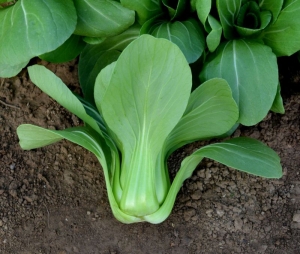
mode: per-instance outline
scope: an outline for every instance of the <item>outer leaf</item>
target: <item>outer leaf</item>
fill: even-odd
[[[271,47],[274,53],[278,56],[289,56],[297,52],[300,48],[300,14],[299,16],[300,8],[300,0],[286,0],[284,3],[284,7],[274,24],[268,27],[265,31],[263,39],[266,44]]]
[[[25,61],[27,62],[22,63],[12,66],[0,62],[0,77],[7,78],[12,77],[16,75],[27,65],[29,61]]]
[[[192,63],[199,59],[203,52],[205,45],[205,41],[203,32],[200,27],[197,21],[191,18],[185,21],[180,21],[170,22],[162,21],[150,20],[144,24],[141,30],[141,34],[147,33],[152,35],[158,38],[164,38],[169,40],[177,45],[181,49],[189,63]]]
[[[178,148],[186,144],[197,140],[201,140],[219,136],[230,130],[233,125],[238,121],[238,108],[232,96],[231,90],[227,82],[222,79],[215,78],[207,81],[197,88],[192,94],[189,100],[187,108],[183,116],[178,123],[169,136],[167,142],[167,150],[170,153],[174,151]]]
[[[72,128],[60,131],[50,130],[31,125],[24,124],[18,127],[17,132],[20,140],[20,144],[23,149],[31,149],[41,147],[58,141],[64,138],[85,148],[95,154],[102,166],[104,173],[107,191],[111,208],[115,217],[121,222],[126,223],[140,222],[142,219],[132,216],[126,214],[120,210],[117,202],[116,201],[112,187],[112,180],[114,174],[118,175],[118,172],[112,172],[115,171],[119,171],[118,165],[119,165],[118,155],[117,151],[112,151],[108,149],[103,139],[90,129],[85,127],[80,127]]]
[[[159,200],[156,194],[155,175],[157,159],[168,135],[182,116],[188,101],[192,83],[191,72],[183,54],[173,43],[163,39],[156,39],[148,35],[143,35],[128,46],[122,53],[117,62],[106,93],[100,106],[102,110],[105,121],[117,138],[117,143],[123,155],[121,173],[121,186],[123,186],[123,192],[120,204],[120,209],[129,214],[142,217],[157,210],[163,200]],[[148,170],[139,170],[146,167]]]
[[[59,47],[53,51],[41,55],[38,57],[49,62],[58,63],[66,62],[71,60],[77,57],[83,49],[86,44],[82,41],[82,37],[75,35],[71,35],[71,37]]]
[[[159,223],[166,219],[170,214],[175,202],[176,196],[184,181],[191,176],[193,172],[201,160],[205,157],[215,160],[230,167],[252,174],[268,178],[280,178],[282,175],[282,169],[278,155],[271,149],[260,142],[256,140],[248,138],[235,138],[225,142],[209,145],[198,150],[191,155],[185,158],[181,164],[181,167],[177,173],[164,203],[158,211],[144,218],[149,222],[154,223]]]
[[[104,67],[113,62],[117,60],[121,52],[128,44],[139,36],[139,26],[133,26],[121,34],[113,37],[107,38],[103,43],[96,45],[87,45],[81,54],[79,64],[79,78],[84,96],[90,103],[94,104],[94,86],[96,78],[99,73]]]
[[[239,122],[247,126],[256,124],[264,118],[270,109],[276,96],[278,81],[278,70],[276,58],[269,47],[259,43],[243,40],[234,40],[222,44],[215,53],[213,53],[207,61],[200,75],[200,78],[202,82],[215,77],[224,78],[229,84],[232,90],[233,96],[239,107],[240,115]]]
[[[90,126],[95,130],[101,133],[99,127],[94,119],[87,115],[85,110],[82,104],[79,100],[67,87],[59,78],[50,71],[43,66],[35,65],[28,68],[29,75],[33,83],[38,86],[41,90],[57,101],[58,103],[71,112],[76,115]]]
[[[217,0],[217,7],[221,23],[222,24],[224,37],[229,40],[234,38],[234,31],[233,27],[241,6],[242,2],[242,0]]]
[[[30,0],[20,0],[13,6],[0,10],[0,66],[9,71],[5,73],[2,68],[1,72],[2,76],[15,76],[21,68],[24,67],[31,58],[53,50],[60,46],[63,42],[67,40],[75,29],[76,21],[76,12],[74,7],[72,1],[66,1],[54,0],[50,1]],[[15,72],[11,73],[10,67],[14,67]]]
[[[97,37],[106,37],[116,35],[124,31],[133,24],[135,19],[135,15],[133,11],[128,9],[124,7],[119,3],[115,1],[109,0],[73,0],[77,11],[78,19],[75,34],[84,36]]]
[[[144,23],[149,19],[161,14],[162,14],[162,10],[160,0],[120,0],[121,4],[126,7],[132,10],[136,11],[138,23],[142,25]]]

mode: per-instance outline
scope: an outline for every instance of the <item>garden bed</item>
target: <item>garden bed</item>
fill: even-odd
[[[30,123],[53,129],[61,129],[82,124],[78,118],[69,113],[30,82],[26,71],[11,79],[2,79],[0,90],[0,139],[0,253],[7,253],[139,253],[300,253],[300,247],[300,96],[300,65],[295,57],[280,59],[279,63],[284,102],[286,113],[283,115],[271,113],[257,126],[239,128],[232,136],[249,136],[262,141],[275,150],[280,156],[285,176],[278,180],[268,180],[242,173],[209,160],[203,161],[190,179],[186,181],[178,195],[172,214],[166,221],[158,225],[143,223],[125,225],[117,221],[113,216],[108,202],[102,170],[95,156],[80,147],[65,141],[46,147],[25,152],[19,147],[16,129],[21,123]],[[77,72],[77,61],[66,64],[56,65],[40,62],[53,71],[74,91],[79,91]],[[171,156],[169,164],[171,172],[177,170],[182,159],[202,144],[198,142],[181,149]]]

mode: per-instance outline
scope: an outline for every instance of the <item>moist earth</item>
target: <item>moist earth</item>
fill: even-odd
[[[252,127],[239,127],[232,136],[249,136],[264,142],[276,151],[280,156],[284,174],[281,179],[264,179],[239,172],[207,159],[201,162],[190,179],[185,182],[179,193],[172,213],[166,221],[157,225],[142,223],[126,225],[119,222],[113,217],[108,201],[102,170],[98,161],[91,153],[72,143],[64,141],[42,148],[24,152],[19,146],[16,129],[20,124],[29,123],[53,129],[62,129],[83,124],[80,120],[65,110],[31,83],[25,70],[16,77],[9,79],[0,79],[0,253],[25,254],[46,253],[65,254],[70,253],[99,254],[155,253],[159,254],[180,253],[252,253],[300,253],[300,85],[300,65],[296,57],[279,59],[281,86],[286,113],[284,115],[271,113],[260,123]],[[50,69],[57,75],[75,92],[80,92],[78,81],[76,60],[65,64],[55,65],[42,61],[34,60]],[[205,143],[196,142],[175,152],[169,160],[170,171],[172,176],[178,169],[183,158]]]

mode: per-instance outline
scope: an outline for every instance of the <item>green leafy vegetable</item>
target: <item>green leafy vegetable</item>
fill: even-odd
[[[40,66],[29,67],[29,75],[33,82],[45,92],[85,122],[85,126],[58,131],[45,129],[28,124],[19,126],[17,131],[22,149],[31,149],[54,143],[64,138],[84,147],[96,155],[103,168],[109,200],[114,216],[123,223],[130,223],[144,221],[159,223],[166,219],[171,212],[177,194],[185,179],[189,177],[203,157],[207,157],[243,171],[265,177],[279,178],[282,174],[279,159],[275,152],[258,141],[246,138],[238,138],[200,148],[191,155],[184,159],[174,181],[170,181],[167,168],[167,159],[171,152],[183,145],[198,139],[205,139],[220,135],[230,130],[238,118],[238,108],[231,94],[230,88],[224,79],[209,80],[190,94],[192,83],[191,72],[185,57],[177,46],[165,39],[157,39],[148,35],[144,35],[134,41],[122,52],[117,61],[104,68],[98,76],[95,85],[95,101],[97,108],[87,101],[74,95],[53,73]]]
[[[76,12],[72,1],[67,1],[53,0],[49,1],[31,0],[20,0],[14,5],[0,10],[0,77],[10,77],[15,75],[24,67],[25,67],[31,58],[53,50],[60,46],[70,37],[74,30],[76,25]]]
[[[297,14],[300,9],[300,0],[275,1],[267,0],[194,0],[192,2],[197,14],[207,33],[206,38],[207,46],[209,51],[203,63],[204,67],[200,72],[200,79],[202,82],[215,77],[223,78],[228,82],[232,89],[234,97],[239,107],[240,114],[239,122],[245,125],[252,125],[256,124],[262,120],[270,110],[280,113],[284,112],[282,100],[278,86],[278,69],[276,61],[276,57],[290,55],[300,50],[300,16]]]

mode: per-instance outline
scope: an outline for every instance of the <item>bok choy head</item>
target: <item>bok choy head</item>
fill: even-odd
[[[19,126],[17,131],[22,149],[32,149],[56,142],[64,138],[82,146],[95,154],[101,163],[104,173],[109,200],[114,216],[123,223],[146,221],[153,223],[159,223],[165,220],[171,212],[177,194],[185,179],[189,177],[203,157],[207,157],[243,171],[266,177],[281,177],[281,168],[278,157],[274,151],[257,141],[246,138],[239,138],[201,148],[188,157],[184,159],[174,181],[170,181],[166,162],[169,155],[179,147],[196,140],[207,139],[224,134],[235,124],[238,118],[238,110],[228,85],[224,79],[213,79],[206,82],[191,93],[192,81],[191,71],[184,55],[176,45],[165,39],[157,39],[149,35],[143,35],[134,41],[123,51],[118,60],[102,70],[96,80],[94,92],[96,107],[74,94],[52,73],[42,66],[29,67],[30,78],[38,87],[85,122],[85,126],[58,131],[45,129],[27,124]]]

